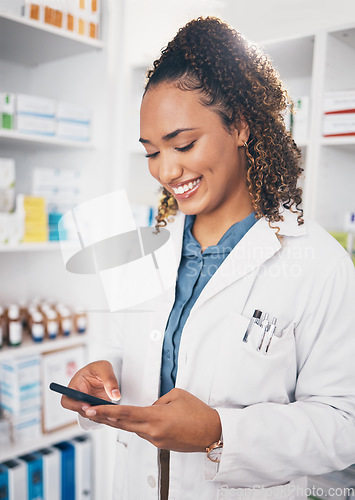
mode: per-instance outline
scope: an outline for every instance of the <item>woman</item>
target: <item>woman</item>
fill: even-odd
[[[243,37],[216,18],[196,19],[181,29],[150,70],[141,108],[141,142],[146,148],[150,173],[164,186],[156,227],[163,227],[171,214],[176,220],[168,225],[180,259],[175,290],[147,306],[145,313],[121,315],[116,360],[91,363],[76,374],[69,386],[108,399],[122,397],[120,406],[89,407],[63,397],[62,405],[79,413],[84,426],[90,427],[91,421],[119,428],[115,491],[118,499],[167,498],[179,500],[247,497],[284,498],[306,497],[304,476],[344,468],[355,461],[355,343],[353,337],[355,283],[353,266],[345,251],[317,223],[304,221],[297,179],[301,173],[299,150],[285,129],[283,117],[288,97],[269,61],[254,48],[248,46]],[[253,316],[261,322],[250,321]]]

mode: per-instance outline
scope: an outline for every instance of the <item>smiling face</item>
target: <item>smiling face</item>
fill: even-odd
[[[246,123],[241,123],[238,128],[230,132],[223,125],[220,117],[212,107],[201,104],[199,92],[182,90],[172,83],[162,83],[157,86],[150,88],[143,98],[141,109],[141,141],[146,148],[150,173],[176,198],[180,210],[186,214],[234,218],[237,222],[252,212],[252,206],[246,184],[246,163],[243,145],[248,140],[249,130]]]

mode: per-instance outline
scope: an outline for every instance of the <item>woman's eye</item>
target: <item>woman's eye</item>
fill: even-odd
[[[159,152],[154,152],[156,153],[146,154],[145,157],[148,158],[153,158],[157,156]]]
[[[180,152],[185,152],[191,150],[194,145],[196,141],[195,139],[194,141],[193,141],[189,144],[187,146],[181,147],[175,147],[176,150]]]

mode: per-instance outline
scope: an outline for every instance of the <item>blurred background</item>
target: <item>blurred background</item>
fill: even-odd
[[[83,436],[72,416],[59,407],[59,395],[49,394],[48,383],[53,380],[67,384],[73,373],[89,360],[96,358],[117,327],[117,316],[109,313],[98,277],[94,275],[73,275],[65,270],[60,243],[70,245],[72,227],[57,227],[63,214],[92,199],[120,189],[126,189],[136,225],[145,226],[153,224],[158,196],[158,186],[149,174],[143,148],[139,141],[139,108],[147,70],[179,28],[192,18],[208,15],[221,17],[270,56],[294,102],[294,109],[284,116],[287,126],[302,151],[304,174],[300,181],[304,190],[303,206],[306,217],[315,219],[354,256],[355,210],[355,0],[248,0],[32,0],[0,0],[0,418],[0,492],[14,480],[27,489],[26,475],[36,473],[42,477],[41,486],[32,485],[43,498],[66,499],[85,490],[96,500],[109,498],[113,474],[114,431],[106,430]],[[59,464],[62,459],[69,464],[69,476],[63,477]],[[322,484],[333,484],[343,480],[336,475],[324,479]],[[57,485],[48,493],[48,484]]]

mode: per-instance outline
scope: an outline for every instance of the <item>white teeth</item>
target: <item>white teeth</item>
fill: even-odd
[[[172,187],[175,194],[182,194],[190,190],[197,185],[200,181],[200,179],[197,179],[197,180],[190,182],[189,183],[182,186],[180,186],[177,188]]]

